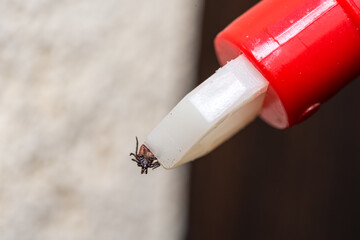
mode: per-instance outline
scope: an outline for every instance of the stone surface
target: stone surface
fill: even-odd
[[[196,39],[198,31],[198,17],[201,6],[200,1],[186,0],[154,0],[148,1],[132,0],[76,0],[0,0],[0,240],[77,239],[181,239],[184,229],[184,219],[186,212],[186,167],[169,171],[160,168],[144,176],[128,156],[130,152],[135,150],[135,134],[141,140],[192,86],[196,56]]]

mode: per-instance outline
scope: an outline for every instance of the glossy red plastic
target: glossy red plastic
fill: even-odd
[[[332,96],[360,73],[360,0],[263,0],[237,19],[216,36],[215,46],[219,60],[222,65],[241,54],[245,54],[270,83],[261,114],[262,118],[271,125],[278,128],[285,128],[301,122],[317,110],[321,104]]]

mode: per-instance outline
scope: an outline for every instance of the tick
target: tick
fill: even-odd
[[[135,153],[130,153],[130,156],[134,156],[135,158],[136,159],[131,159],[137,163],[137,164],[141,169],[141,174],[145,173],[146,175],[147,173],[148,168],[153,168],[153,170],[161,165],[160,164],[157,159],[154,155],[143,143],[140,148],[138,153],[138,139],[136,136],[136,149]]]

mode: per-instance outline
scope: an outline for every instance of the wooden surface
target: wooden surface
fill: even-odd
[[[288,130],[276,130],[267,125],[259,119],[209,155],[192,163],[187,240],[208,239],[346,239],[359,239],[360,219],[359,203],[360,163],[360,115],[359,102],[360,80],[353,82],[320,108],[319,112],[305,122]],[[216,34],[235,18],[257,1],[205,1],[198,79],[203,81],[219,67],[213,49],[213,40]]]

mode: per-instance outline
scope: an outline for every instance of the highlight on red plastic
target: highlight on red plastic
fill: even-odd
[[[350,81],[360,74],[360,0],[263,0],[237,19],[216,36],[215,46],[219,60],[223,65],[243,52],[271,84],[266,97],[261,114],[262,118],[271,125],[278,128],[286,128],[301,122],[317,110],[321,104],[331,97]]]

